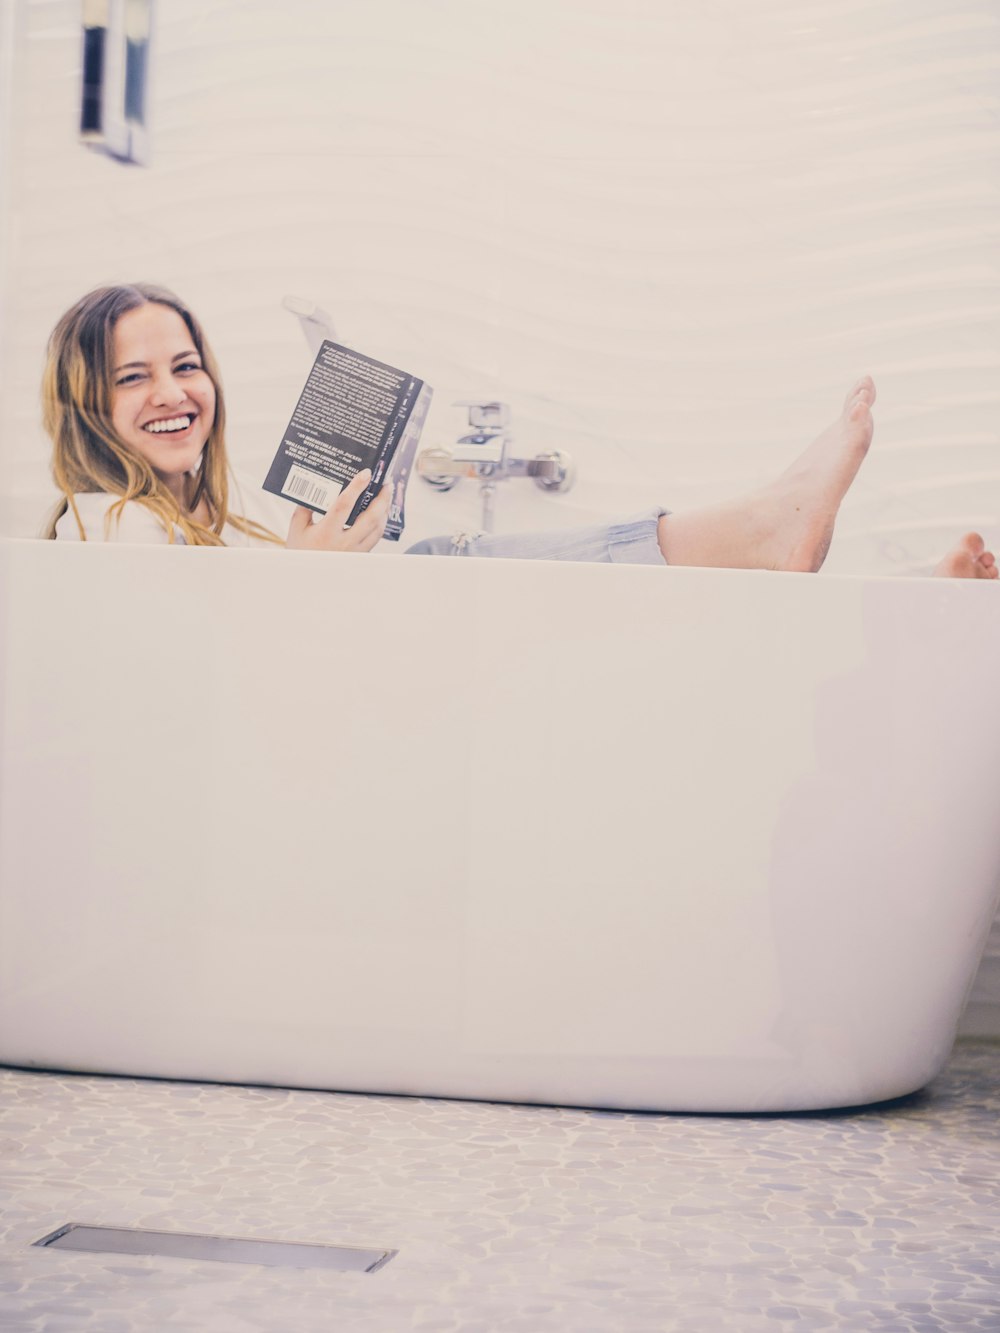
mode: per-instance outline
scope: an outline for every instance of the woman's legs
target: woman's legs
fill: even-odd
[[[831,542],[839,507],[869,449],[873,432],[872,408],[877,393],[871,377],[863,376],[849,391],[839,418],[809,446],[774,482],[741,498],[677,514],[657,509],[629,520],[582,529],[546,533],[430,539],[410,548],[413,553],[636,563],[814,572],[822,566]],[[941,561],[934,574],[946,577],[997,579],[997,563],[978,533],[968,533]]]
[[[666,511],[655,508],[631,518],[583,527],[536,533],[521,533],[492,535],[476,534],[432,538],[417,543],[408,549],[407,554],[420,554],[572,561],[591,563],[637,563],[663,566],[664,560],[658,539],[658,524]]]
[[[876,396],[874,382],[866,375],[849,392],[839,419],[821,435],[770,485],[735,500],[665,517],[659,523],[659,544],[668,564],[708,567],[751,568],[812,572],[819,570],[829,549],[838,508],[868,451],[873,431],[871,408]]]

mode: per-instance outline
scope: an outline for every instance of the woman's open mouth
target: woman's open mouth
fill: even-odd
[[[158,419],[147,423],[141,428],[147,433],[154,434],[159,436],[182,437],[188,433],[196,420],[196,414],[185,413],[168,418]]]

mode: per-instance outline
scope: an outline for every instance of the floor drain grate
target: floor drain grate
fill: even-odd
[[[375,1272],[391,1260],[398,1251],[391,1249],[369,1249],[351,1246],[274,1241],[69,1223],[35,1242],[38,1246],[78,1251],[205,1260],[297,1268],[318,1268],[341,1271]]]

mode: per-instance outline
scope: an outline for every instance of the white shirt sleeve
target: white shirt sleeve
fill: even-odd
[[[154,514],[143,505],[135,501],[128,501],[120,512],[120,518],[112,516],[106,532],[105,521],[109,510],[116,502],[116,497],[103,493],[78,493],[74,498],[84,531],[83,539],[96,542],[112,541],[134,544],[168,544],[168,532]],[[71,508],[56,523],[55,534],[57,540],[81,540],[81,533]],[[186,544],[182,533],[175,532],[175,544]]]

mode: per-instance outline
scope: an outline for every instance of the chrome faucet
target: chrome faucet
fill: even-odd
[[[417,473],[430,485],[440,491],[451,490],[463,477],[478,478],[482,510],[481,530],[485,533],[493,532],[496,487],[498,482],[514,477],[531,477],[540,488],[555,492],[568,491],[575,480],[575,470],[569,455],[561,451],[539,454],[530,459],[513,457],[510,452],[509,407],[505,403],[462,400],[455,405],[467,407],[470,433],[462,436],[451,449],[433,448],[422,451],[417,458]]]

